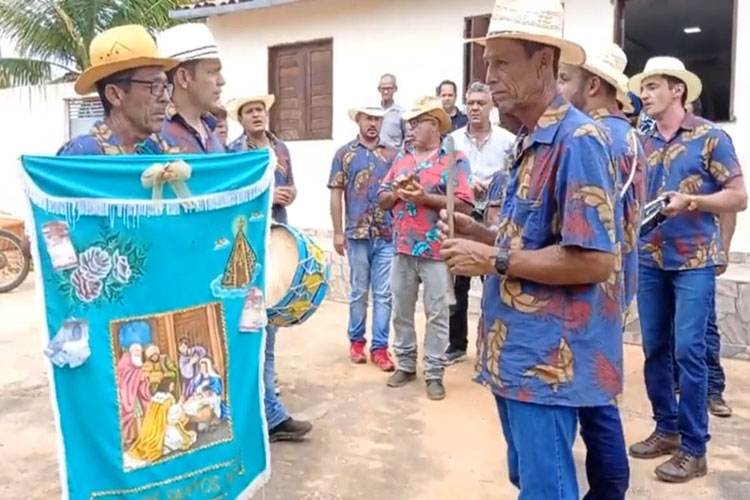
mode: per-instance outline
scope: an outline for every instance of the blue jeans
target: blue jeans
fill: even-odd
[[[510,481],[519,489],[519,500],[575,500],[579,498],[573,450],[576,433],[578,408],[538,405],[495,396],[503,431],[507,445],[507,457]]]
[[[625,500],[629,482],[629,466],[622,425],[618,408],[613,405],[608,406],[584,407],[578,409],[578,417],[580,421],[581,435],[586,446],[586,470],[589,487],[589,491],[582,500]]]
[[[350,310],[348,332],[349,339],[353,342],[365,342],[368,299],[369,290],[371,286],[373,295],[373,310],[371,351],[388,348],[389,334],[392,304],[390,277],[393,254],[392,242],[379,239],[348,239],[347,246],[347,252],[350,269],[350,285],[351,289],[349,304]]]
[[[709,399],[712,397],[722,397],[725,389],[725,374],[721,362],[721,337],[718,329],[715,306],[713,306],[710,312],[707,324],[706,333],[706,342],[707,354],[706,361],[708,373],[708,378],[707,391]],[[675,359],[674,364],[674,369],[675,385],[679,385],[679,370]]]
[[[264,382],[264,405],[266,418],[269,430],[279,425],[289,418],[289,416],[275,392],[275,344],[277,329],[278,328],[270,325],[266,327],[265,360],[263,378]]]
[[[705,455],[708,438],[706,339],[706,330],[709,316],[714,309],[715,269],[708,268],[685,271],[665,271],[642,265],[639,270],[638,304],[645,357],[644,373],[647,391],[652,407],[657,431],[671,435],[681,434],[681,447],[690,454],[699,457]],[[673,351],[678,364],[680,394],[679,405],[675,397],[673,383]],[[674,341],[671,333],[674,324]]]

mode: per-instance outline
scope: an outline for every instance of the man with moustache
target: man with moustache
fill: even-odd
[[[89,53],[92,65],[79,76],[73,89],[81,96],[97,91],[104,109],[104,119],[95,123],[89,134],[82,135],[72,139],[58,151],[58,155],[156,154],[175,151],[160,136],[171,89],[166,73],[177,65],[179,61],[158,57],[155,41],[142,26],[131,25],[113,28],[100,33],[91,41]],[[128,52],[111,50],[119,45],[131,48]]]
[[[219,102],[222,88],[225,82],[221,72],[222,68],[219,52],[215,39],[206,25],[198,23],[186,23],[168,29],[159,35],[157,41],[160,54],[167,58],[179,60],[180,64],[168,73],[168,79],[173,86],[172,105],[168,109],[161,136],[169,143],[187,153],[223,153],[225,148],[215,131],[218,122],[211,112]]]
[[[713,123],[686,113],[685,104],[696,100],[703,89],[699,77],[687,70],[681,60],[671,57],[654,57],[647,62],[644,71],[630,79],[630,89],[641,94],[645,112],[655,120],[655,126],[645,134],[644,148],[648,160],[647,199],[651,201],[663,196],[669,200],[664,212],[670,219],[640,239],[638,304],[645,357],[644,373],[647,392],[652,405],[656,428],[648,438],[631,446],[629,452],[635,458],[649,459],[672,454],[671,458],[654,469],[657,477],[666,482],[684,482],[707,474],[706,444],[709,439],[707,401],[706,326],[714,304],[716,272],[727,263],[725,234],[720,234],[719,219],[721,215],[746,210],[747,196],[742,171],[730,137]],[[679,365],[679,403],[674,396],[672,355]]]
[[[582,66],[562,64],[558,74],[558,84],[561,95],[577,108],[594,118],[604,130],[613,155],[616,168],[617,202],[623,206],[622,233],[625,237],[617,242],[617,249],[622,255],[622,275],[606,284],[622,300],[622,314],[626,312],[636,294],[638,261],[637,240],[640,230],[641,210],[645,203],[645,159],[640,142],[626,115],[620,109],[631,112],[632,104],[627,92],[628,79],[624,72],[628,58],[617,44],[591,44],[586,47],[586,63]],[[586,468],[590,490],[584,499],[601,499],[624,500],[629,482],[629,468],[621,419],[616,403],[580,408],[579,415],[582,437],[587,446]],[[618,343],[622,344],[622,330],[608,333],[618,336]],[[615,365],[620,379],[623,375],[623,365]]]
[[[378,204],[378,189],[388,172],[397,151],[381,142],[379,135],[384,111],[378,107],[362,107],[349,110],[349,118],[358,124],[359,132],[357,137],[340,148],[333,158],[328,187],[331,191],[330,207],[334,234],[334,248],[339,255],[347,255],[350,268],[349,326],[350,358],[354,364],[366,363],[365,347],[366,343],[365,337],[368,301],[368,295],[372,290],[373,306],[371,360],[380,370],[388,372],[395,370],[388,351],[388,346],[391,312],[391,299],[390,276],[393,252],[392,237],[392,212],[381,209]],[[344,203],[346,211],[346,227],[342,227],[342,216]]]
[[[268,130],[268,113],[275,101],[275,95],[265,94],[237,98],[227,102],[227,111],[230,117],[242,125],[244,133],[229,145],[228,151],[235,152],[267,148],[272,148],[276,156],[275,185],[273,196],[272,217],[274,222],[287,223],[288,219],[286,208],[295,200],[297,192],[294,181],[289,151],[286,145]],[[264,370],[264,406],[269,429],[269,441],[300,441],[314,428],[310,422],[295,419],[290,416],[279,398],[276,390],[275,367],[275,344],[277,328],[270,325],[266,327],[266,340]]]
[[[453,168],[456,203],[456,210],[471,214],[473,198],[470,186],[470,168],[464,154],[457,150],[453,160],[443,144],[442,136],[451,130],[450,118],[437,98],[427,97],[420,100],[404,115],[404,119],[410,121],[414,132],[414,147],[398,154],[380,189],[379,200],[381,209],[394,211],[394,250],[391,279],[394,305],[394,352],[397,358],[398,369],[388,380],[388,387],[401,387],[416,379],[417,359],[417,339],[414,318],[419,286],[423,283],[426,326],[424,341],[424,373],[427,397],[432,400],[443,400],[446,394],[443,382],[444,370],[444,355],[448,342],[448,305],[445,298],[448,288],[448,274],[439,254],[439,211],[447,206],[448,169]]]
[[[485,59],[488,64],[487,81],[502,112],[514,115],[522,122],[497,231],[460,214],[454,216],[456,237],[443,242],[441,254],[453,274],[485,277],[476,381],[490,387],[496,400],[507,446],[509,475],[523,499],[579,498],[573,450],[579,408],[606,405],[622,391],[622,380],[616,367],[622,363],[622,350],[617,333],[622,329],[621,299],[605,287],[619,268],[616,244],[621,217],[615,200],[615,173],[609,169],[613,161],[602,130],[591,118],[574,108],[557,93],[556,78],[559,60],[579,65],[586,59],[583,48],[562,38],[563,8],[559,0],[497,0],[487,36],[474,41],[485,45]],[[443,236],[447,235],[447,223],[440,224]]]
[[[505,167],[506,154],[511,148],[514,141],[514,135],[498,126],[492,126],[490,119],[492,107],[492,96],[488,86],[480,82],[473,82],[466,93],[466,103],[468,114],[468,124],[451,133],[455,143],[456,149],[462,151],[468,158],[472,175],[472,187],[474,192],[475,202],[473,215],[477,221],[484,221],[484,211],[489,203],[488,188],[493,175]],[[446,364],[452,364],[465,359],[468,345],[468,313],[469,293],[471,286],[471,278],[466,276],[456,276],[454,288],[456,304],[450,307],[449,334],[449,346],[445,354]]]

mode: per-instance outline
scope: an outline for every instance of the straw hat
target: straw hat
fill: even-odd
[[[559,48],[561,52],[561,61],[568,64],[581,65],[585,60],[585,53],[583,48],[579,45],[563,38],[564,10],[559,0],[496,0],[486,37],[470,39],[467,42],[475,42],[485,46],[488,40],[502,38],[531,41]]]
[[[348,114],[350,119],[355,122],[357,121],[357,115],[361,113],[370,116],[378,118],[384,118],[386,111],[379,107],[369,106],[354,108],[348,110]]]
[[[112,75],[122,71],[149,66],[156,66],[163,67],[166,72],[178,65],[179,61],[159,56],[155,41],[143,26],[137,25],[125,25],[106,30],[95,37],[90,44],[89,53],[91,64],[78,78],[74,86],[75,91],[80,95],[84,95],[94,92],[96,83]]]
[[[239,113],[242,107],[247,104],[256,102],[260,102],[264,104],[266,111],[269,111],[275,102],[275,96],[272,94],[267,94],[265,95],[260,95],[235,98],[227,102],[226,106],[228,114],[234,120],[239,122]]]
[[[587,43],[584,45],[586,54],[586,62],[581,67],[604,80],[615,88],[617,92],[617,99],[623,106],[623,112],[630,113],[634,110],[632,101],[628,95],[628,78],[624,72],[627,65],[627,57],[625,53],[617,44],[611,43],[607,44],[597,43]]]
[[[438,120],[441,134],[445,134],[451,131],[452,127],[452,123],[451,118],[443,108],[441,100],[431,96],[425,97],[415,102],[413,107],[403,113],[402,118],[405,121],[409,121],[423,115],[428,115]]]
[[[204,24],[198,23],[187,23],[175,26],[164,31],[157,36],[157,45],[160,56],[177,60],[181,63],[188,61],[202,59],[220,59],[219,50],[215,39],[208,27]]]
[[[659,56],[651,58],[647,61],[644,71],[632,77],[629,82],[629,89],[639,95],[641,91],[641,85],[644,80],[652,76],[663,75],[671,76],[680,80],[686,85],[687,91],[687,102],[693,102],[700,97],[702,90],[702,83],[699,77],[695,74],[687,70],[683,62],[675,57],[663,56]]]

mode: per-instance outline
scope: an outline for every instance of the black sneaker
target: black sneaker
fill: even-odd
[[[463,361],[467,358],[466,351],[457,349],[449,348],[445,353],[444,357],[445,361],[445,365],[451,365]]]
[[[433,400],[441,400],[445,398],[446,394],[444,386],[442,380],[428,380],[426,383],[426,392],[428,399]]]
[[[387,382],[388,387],[396,388],[401,387],[412,381],[416,380],[416,374],[407,372],[402,370],[396,370],[389,378]]]
[[[314,426],[309,422],[295,420],[291,417],[269,430],[269,438],[270,442],[283,441],[299,441],[311,431]]]

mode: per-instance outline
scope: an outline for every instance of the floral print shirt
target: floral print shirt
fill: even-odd
[[[99,121],[94,124],[89,134],[79,136],[74,138],[60,148],[56,155],[118,155],[131,154],[123,148],[119,139],[103,121]],[[160,134],[153,134],[135,146],[135,154],[170,154],[184,152],[178,147],[168,144]]]

